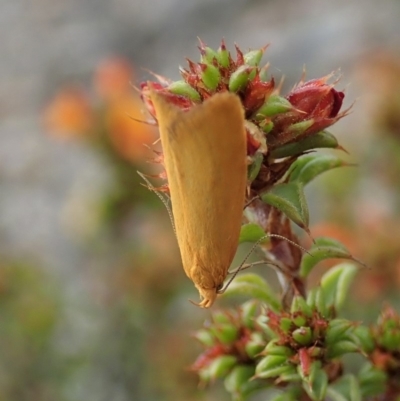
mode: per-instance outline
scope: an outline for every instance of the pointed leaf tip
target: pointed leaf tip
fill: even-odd
[[[261,194],[261,199],[266,203],[274,207],[283,213],[291,220],[300,227],[304,229],[308,234],[309,232],[308,223],[309,225],[309,215],[308,206],[305,197],[302,184],[298,182],[291,182],[289,183],[277,184],[267,192]]]

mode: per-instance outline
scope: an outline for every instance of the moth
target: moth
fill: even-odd
[[[199,105],[185,111],[168,102],[162,94],[150,89],[150,95],[158,122],[176,235],[184,270],[199,291],[201,299],[199,306],[205,308],[211,307],[222,288],[238,246],[247,182],[247,165],[246,158],[247,146],[244,111],[239,97],[232,93],[224,92],[216,94]]]

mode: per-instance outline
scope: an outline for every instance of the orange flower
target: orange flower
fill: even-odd
[[[99,64],[95,72],[94,85],[99,95],[106,100],[112,100],[131,90],[130,83],[133,79],[133,70],[129,62],[122,58],[114,57],[105,60]]]
[[[126,94],[115,99],[109,105],[105,112],[105,116],[106,126],[112,142],[118,152],[125,158],[136,162],[144,159],[147,151],[144,145],[152,143],[156,138],[155,131],[152,127],[145,123],[133,120],[130,116],[140,119],[145,119],[141,114],[143,104],[139,97],[131,94]]]
[[[54,98],[46,108],[44,114],[44,121],[48,130],[58,136],[66,138],[80,136],[88,133],[93,124],[93,113],[86,94],[79,88],[75,87],[69,87],[58,92]]]

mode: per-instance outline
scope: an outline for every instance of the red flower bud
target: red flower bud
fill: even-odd
[[[259,74],[257,74],[255,78],[251,81],[246,88],[243,101],[243,104],[246,111],[250,111],[257,110],[271,94],[275,88],[275,84],[272,78],[270,82],[264,82],[260,80]]]
[[[307,113],[308,117],[327,118],[335,118],[338,114],[343,102],[344,94],[343,92],[339,92],[334,89],[332,85],[327,85],[326,82],[329,76],[309,81],[297,87],[286,97],[295,108],[303,112]]]

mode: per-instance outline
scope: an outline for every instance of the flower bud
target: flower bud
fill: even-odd
[[[271,95],[259,109],[255,112],[253,117],[257,120],[262,120],[266,117],[271,117],[294,109],[291,103],[283,97],[276,95]]]
[[[250,340],[246,343],[245,348],[245,350],[248,356],[252,359],[256,358],[263,350],[265,347],[265,341],[260,333],[254,332],[251,335]]]
[[[220,72],[218,68],[211,64],[200,64],[201,70],[201,79],[207,89],[214,90],[218,87],[220,80],[221,77]]]
[[[273,340],[268,343],[263,352],[263,354],[269,355],[284,356],[289,357],[293,355],[294,351],[290,348],[282,345],[278,345],[275,340]]]
[[[231,74],[229,81],[228,88],[229,86],[229,91],[234,92],[238,92],[242,90],[247,86],[249,79],[251,79],[251,75],[255,73],[256,72],[255,68],[247,65],[241,65],[236,71]]]
[[[301,314],[297,314],[293,316],[293,319],[292,319],[295,326],[300,327],[305,326],[307,322],[307,320],[305,316]]]
[[[223,311],[222,310],[218,310],[212,313],[212,319],[214,323],[219,324],[229,324],[231,323],[231,319],[229,315]]]
[[[266,49],[269,46],[266,46],[260,49],[250,51],[243,56],[244,60],[244,63],[251,66],[258,66]]]
[[[293,139],[300,136],[304,133],[311,127],[312,127],[314,123],[314,122],[313,118],[309,120],[303,121],[296,123],[292,124],[287,128],[287,132],[291,133],[292,135],[292,139]]]
[[[219,341],[224,344],[229,344],[236,340],[238,335],[238,330],[234,325],[230,324],[219,324],[218,326],[210,328],[210,330]]]
[[[310,327],[301,327],[293,331],[292,336],[295,341],[300,345],[303,346],[310,345],[313,339],[312,336],[312,332]]]
[[[194,335],[195,338],[201,343],[207,347],[209,347],[213,346],[215,342],[215,338],[211,332],[209,330],[201,329],[202,330],[198,330]]]
[[[305,112],[310,115],[317,116],[320,118],[332,118],[336,117],[341,107],[345,93],[336,91],[331,85],[327,85],[326,83],[329,78],[329,76],[322,78],[309,81],[297,86],[287,97],[290,103],[297,109]]]
[[[218,56],[217,52],[213,49],[209,47],[203,47],[205,48],[199,47],[201,53],[201,57],[200,61],[203,63],[210,64],[212,64],[214,60],[218,60]]]
[[[236,356],[228,355],[222,355],[222,356],[215,358],[210,364],[207,368],[209,375],[210,379],[214,380],[218,378],[222,378],[226,376],[231,370],[237,362]]]
[[[280,327],[284,333],[289,333],[293,326],[293,324],[292,319],[286,317],[282,317],[280,321]]]
[[[226,46],[224,41],[222,41],[217,53],[217,57],[218,63],[221,67],[226,68],[227,68],[230,66],[231,62],[230,52],[226,49]]]
[[[176,81],[170,84],[166,89],[172,93],[179,95],[184,96],[198,103],[201,99],[200,94],[191,86],[186,82],[182,80],[178,81]]]
[[[272,121],[268,119],[264,119],[266,120],[260,122],[259,125],[261,129],[262,129],[265,134],[267,134],[273,129],[274,125]]]

